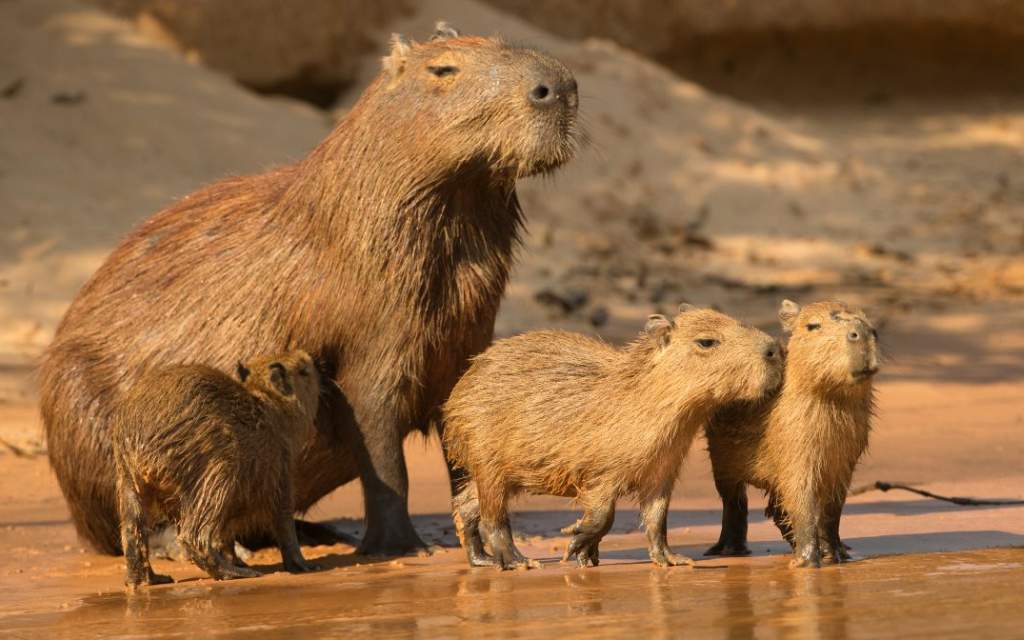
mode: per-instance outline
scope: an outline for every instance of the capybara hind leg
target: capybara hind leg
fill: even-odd
[[[741,481],[726,482],[716,476],[715,483],[723,504],[722,521],[722,526],[718,542],[707,550],[703,555],[736,556],[745,556],[751,553],[747,545],[748,513],[748,506],[746,490],[746,484]]]
[[[204,529],[197,530],[186,521],[179,525],[178,541],[192,562],[211,577],[217,580],[222,580],[257,577],[261,575],[258,571],[245,567],[237,566],[228,561],[217,549],[224,537],[222,533],[218,532],[214,533]]]
[[[820,534],[823,544],[825,557],[833,563],[843,563],[852,559],[848,546],[843,543],[839,534],[840,522],[844,501],[836,501],[829,504],[825,513]]]
[[[584,515],[575,524],[565,528],[561,532],[573,535],[562,558],[563,562],[575,558],[579,567],[594,566],[599,565],[599,542],[610,529],[614,521],[615,505],[614,498],[593,501],[585,507]]]
[[[649,554],[652,561],[661,567],[688,565],[693,565],[693,560],[687,556],[672,552],[667,541],[667,518],[671,492],[671,488],[658,496],[650,500],[642,505],[641,514],[642,523],[645,529],[649,544]]]
[[[408,479],[402,444],[405,431],[394,417],[370,416],[354,429],[354,445],[362,483],[366,521],[366,531],[357,552],[366,555],[388,556],[403,555],[428,549],[413,527],[408,510]]]
[[[786,542],[790,545],[791,549],[795,547],[795,541],[791,522],[789,516],[782,507],[776,494],[770,493],[768,498],[768,502],[764,512],[765,516],[771,518],[780,532]]]
[[[169,576],[157,574],[153,571],[149,560],[148,543],[145,527],[145,516],[139,496],[128,481],[120,481],[117,488],[121,518],[121,542],[124,552],[127,574],[125,584],[131,592],[143,585],[163,584],[174,582]]]
[[[458,537],[462,546],[466,553],[469,564],[474,567],[494,566],[494,559],[485,552],[483,541],[480,531],[480,508],[477,496],[475,483],[467,481],[462,489],[453,494],[452,504],[453,510],[453,519]]]
[[[218,542],[216,549],[222,558],[228,563],[237,567],[245,568],[249,566],[237,555],[235,548],[235,542],[233,537],[228,537]]]

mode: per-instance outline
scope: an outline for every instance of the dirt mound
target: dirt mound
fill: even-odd
[[[648,56],[707,87],[745,99],[759,100],[767,89],[773,102],[815,104],[862,100],[875,103],[896,96],[949,95],[953,86],[959,94],[1024,92],[1024,80],[1018,72],[1024,62],[1024,5],[999,0],[940,2],[901,0],[886,2],[860,2],[856,0],[740,0],[714,3],[697,0],[669,3],[653,0],[601,1],[559,0],[541,3],[526,0],[484,0],[555,33],[570,38],[605,37]]]
[[[5,132],[0,137],[0,217],[5,232],[0,236],[0,401],[11,389],[4,384],[5,365],[33,357],[44,347],[74,294],[131,226],[202,184],[235,173],[255,171],[301,157],[328,131],[326,118],[301,103],[265,100],[246,91],[225,77],[192,64],[138,33],[130,24],[69,0],[23,0],[0,3],[0,39],[4,63],[0,70],[0,117]]]
[[[191,2],[187,0],[88,0],[93,4],[135,20],[141,31],[176,48],[191,60],[226,73],[243,84],[260,92],[289,95],[322,106],[330,105],[351,82],[361,56],[374,49],[387,34],[382,25],[409,10],[410,0],[378,0],[371,2],[356,0],[307,0],[299,4],[285,0],[248,0],[243,3],[226,0]]]

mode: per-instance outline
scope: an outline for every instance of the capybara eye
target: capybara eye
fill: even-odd
[[[719,344],[719,341],[715,339],[705,338],[701,338],[694,341],[699,346],[704,349],[709,349]]]
[[[820,323],[810,323],[806,325],[806,329],[809,331],[813,331],[819,329],[821,327]]]
[[[444,77],[457,74],[459,70],[457,67],[448,65],[438,66],[431,65],[427,67],[428,71],[437,77]]]
[[[303,367],[299,370],[299,374],[302,376],[308,376],[309,372],[307,368]]]

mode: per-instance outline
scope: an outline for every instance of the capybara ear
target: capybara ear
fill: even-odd
[[[781,324],[784,331],[788,332],[792,332],[795,326],[796,319],[800,312],[801,308],[798,304],[785,298],[780,305],[778,316]]]
[[[403,72],[408,54],[410,53],[412,46],[410,40],[399,34],[393,33],[391,37],[391,50],[388,56],[384,57],[382,61],[382,65],[385,71],[395,78]]]
[[[286,396],[293,395],[294,391],[287,371],[284,365],[279,362],[274,362],[269,365],[270,373],[270,382],[281,394]]]
[[[458,30],[445,21],[444,20],[436,22],[434,32],[430,38],[431,41],[450,38],[458,38],[461,34]]]
[[[698,310],[696,309],[700,308],[695,305],[683,302],[679,304],[678,309],[678,313],[685,313],[691,311]]]
[[[644,328],[644,332],[656,340],[661,347],[666,347],[670,340],[671,331],[674,325],[671,320],[660,314],[654,314],[649,316]]]
[[[240,361],[236,364],[236,374],[239,380],[244,383],[247,379],[251,371]]]

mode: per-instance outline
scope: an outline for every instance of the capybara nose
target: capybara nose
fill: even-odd
[[[554,103],[557,99],[557,93],[550,87],[548,83],[540,83],[531,90],[528,95],[530,102],[539,107],[545,107]]]
[[[861,339],[863,333],[857,329],[854,329],[849,331],[847,335],[847,339],[851,342],[855,342]]]
[[[542,80],[528,92],[528,100],[538,108],[546,108],[563,101],[571,107],[575,107],[577,100],[576,80],[570,77],[566,79],[554,78]]]

